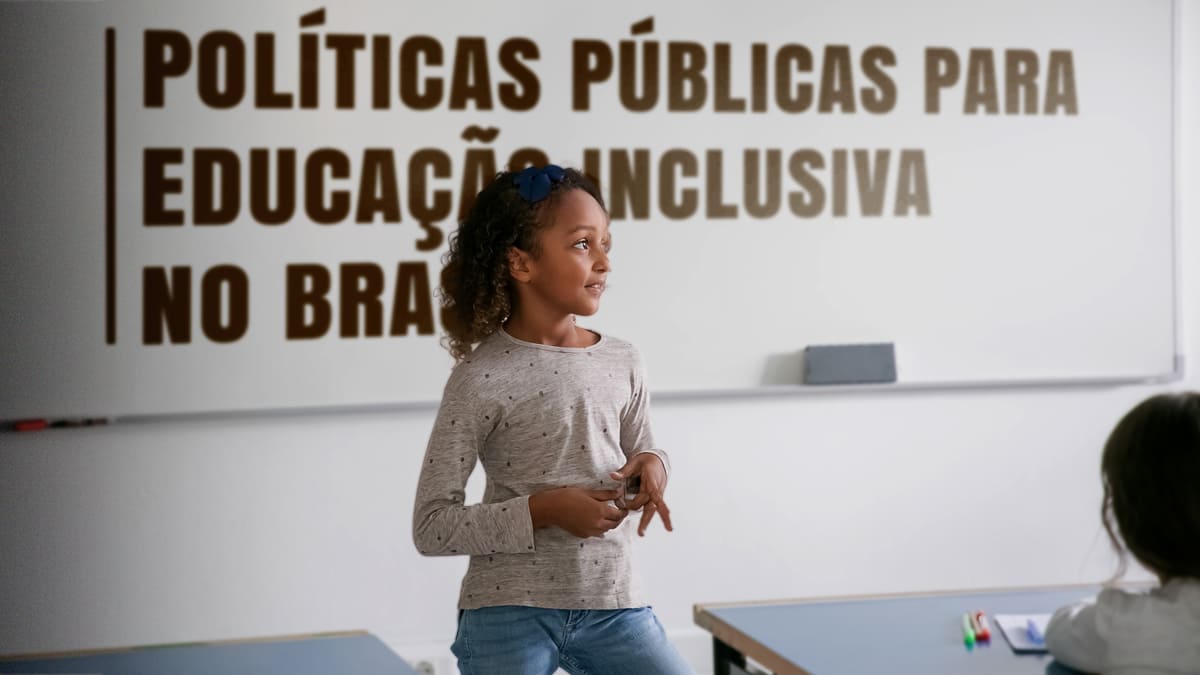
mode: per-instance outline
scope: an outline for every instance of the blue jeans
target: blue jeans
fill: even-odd
[[[518,606],[497,606],[460,611],[457,636],[451,648],[462,675],[551,675],[560,667],[573,675],[694,675],[668,638],[650,607],[612,610],[565,610]]]

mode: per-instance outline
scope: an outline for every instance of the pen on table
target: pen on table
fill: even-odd
[[[975,642],[975,633],[972,624],[971,613],[963,614],[962,623],[963,621],[963,636],[964,644],[969,648],[973,646]]]
[[[1039,645],[1044,644],[1044,637],[1033,619],[1028,619],[1027,624],[1027,630],[1029,639],[1034,643]]]
[[[975,637],[977,641],[990,641],[990,631],[987,619],[985,613],[982,611],[978,611],[974,613],[975,626],[976,624]]]
[[[53,428],[73,428],[106,425],[110,422],[109,418],[99,417],[93,418],[79,418],[61,419],[52,421],[49,426]]]
[[[109,424],[111,419],[104,417],[94,417],[90,418],[68,418],[58,419],[36,418],[23,419],[14,421],[7,425],[0,425],[5,426],[10,430],[20,432],[39,431],[51,428],[69,428],[86,427]]]

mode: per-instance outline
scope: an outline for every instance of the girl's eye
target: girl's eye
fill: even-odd
[[[581,250],[589,250],[589,242],[585,239],[581,239],[573,244],[573,247],[578,248]]]

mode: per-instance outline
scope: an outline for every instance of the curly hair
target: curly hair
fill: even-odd
[[[1123,575],[1126,566],[1125,549],[1146,568],[1164,580],[1178,577],[1200,579],[1200,466],[1200,392],[1179,392],[1153,396],[1131,409],[1115,427],[1106,443],[1102,456],[1101,471],[1104,491],[1101,508],[1102,522],[1119,559],[1119,567],[1114,579]]]
[[[545,214],[552,213],[562,196],[572,189],[583,189],[604,209],[604,202],[595,183],[578,170],[566,168],[562,179],[553,185],[548,197],[536,203],[527,202],[518,193],[514,180],[516,172],[502,171],[478,194],[467,215],[449,241],[449,248],[443,259],[439,292],[442,324],[446,332],[442,342],[457,362],[463,360],[476,344],[495,332],[512,313],[515,300],[509,269],[509,253],[512,246],[527,252],[536,258],[539,254],[538,233],[551,221]]]

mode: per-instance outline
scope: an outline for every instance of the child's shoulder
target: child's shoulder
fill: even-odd
[[[605,333],[599,333],[602,337],[603,343],[601,346],[606,353],[615,358],[633,363],[640,364],[642,359],[640,352],[633,343],[620,337]]]
[[[453,384],[466,379],[471,379],[476,373],[494,369],[500,359],[504,346],[494,333],[476,345],[468,355],[453,366],[448,383]]]
[[[1160,608],[1178,606],[1189,608],[1191,612],[1200,616],[1200,580],[1190,579],[1174,579],[1162,586],[1142,590],[1111,587],[1103,589],[1097,597],[1097,604],[1113,612],[1137,616],[1147,612],[1154,612]]]
[[[637,351],[632,343],[618,336],[608,333],[600,331],[592,331],[602,336],[605,346],[614,349],[626,350],[635,352]]]
[[[1176,578],[1169,581],[1163,586],[1154,591],[1166,600],[1183,603],[1194,608],[1200,617],[1200,579],[1190,578]]]
[[[1105,588],[1098,596],[1094,624],[1105,645],[1109,664],[1115,667],[1136,661],[1161,666],[1153,672],[1195,672],[1183,666],[1200,662],[1200,645],[1194,637],[1200,633],[1200,584],[1195,580],[1173,580],[1163,586],[1145,591]]]

